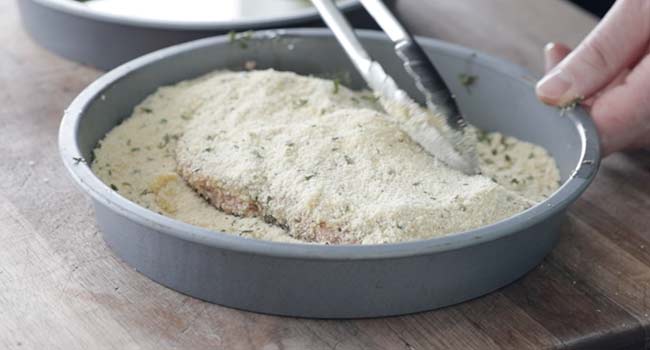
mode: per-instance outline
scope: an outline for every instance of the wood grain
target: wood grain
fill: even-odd
[[[650,319],[650,154],[640,153],[613,156],[606,160],[593,186],[571,210],[558,245],[543,264],[517,282],[494,293],[465,303],[427,313],[382,319],[339,321],[293,319],[243,312],[198,301],[157,285],[119,261],[107,248],[95,226],[92,207],[69,180],[58,157],[56,135],[62,112],[75,95],[101,73],[57,57],[34,45],[20,27],[15,1],[0,1],[0,193],[0,349],[151,349],[174,348],[220,349],[552,349],[646,349]],[[562,1],[509,0],[397,0],[398,13],[420,34],[428,34],[497,55],[524,65],[536,73],[542,72],[541,48],[547,40],[560,40],[574,46],[594,25],[596,20]]]
[[[578,8],[560,1],[464,0],[395,0],[395,9],[410,30],[416,34],[438,38],[456,43],[504,58],[525,67],[538,74],[542,72],[543,64],[542,48],[545,44],[552,41],[562,42],[571,47],[575,47],[595,25],[595,19]]]

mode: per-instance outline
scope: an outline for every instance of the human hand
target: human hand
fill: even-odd
[[[559,43],[548,44],[545,49],[545,55],[547,75],[537,84],[536,91],[539,98],[547,104],[565,106],[579,100],[590,113],[595,122],[602,141],[603,156],[622,150],[646,147],[650,147],[650,0],[619,0],[599,24],[574,51]]]

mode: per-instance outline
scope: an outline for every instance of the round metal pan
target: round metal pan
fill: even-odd
[[[18,0],[18,4],[24,26],[30,35],[42,46],[64,57],[102,69],[111,69],[127,61],[158,49],[180,43],[237,30],[257,29],[298,25],[305,26],[319,23],[319,16],[315,9],[296,10],[285,15],[260,18],[243,18],[226,21],[214,21],[192,22],[173,20],[150,19],[139,17],[120,16],[113,14],[99,11],[75,0]],[[338,3],[340,8],[349,16],[352,22],[366,28],[370,23],[358,0],[343,0]]]
[[[556,242],[566,208],[582,193],[594,177],[599,164],[599,142],[592,120],[579,108],[561,115],[558,109],[540,104],[534,95],[533,78],[523,69],[497,59],[456,46],[430,39],[418,38],[423,48],[438,66],[469,121],[486,130],[497,130],[543,146],[557,159],[563,182],[561,188],[545,201],[513,217],[488,226],[439,238],[396,244],[360,246],[336,246],[278,243],[248,239],[196,227],[157,214],[126,200],[99,180],[80,158],[90,161],[96,143],[132,111],[133,107],[159,86],[195,77],[215,69],[241,69],[244,61],[255,60],[258,67],[318,75],[351,72],[352,87],[362,88],[363,83],[331,34],[318,28],[297,30],[257,32],[246,49],[230,43],[227,37],[208,38],[158,51],[130,62],[102,76],[78,96],[66,112],[61,125],[59,139],[63,160],[75,180],[94,202],[98,224],[108,245],[126,262],[153,280],[188,295],[227,306],[271,314],[324,318],[355,318],[402,314],[438,308],[480,296],[514,281],[539,263]],[[388,40],[381,34],[362,30],[359,37],[372,56],[380,61],[401,86],[414,95],[414,88]],[[479,77],[472,86],[463,86],[457,77],[464,72]]]

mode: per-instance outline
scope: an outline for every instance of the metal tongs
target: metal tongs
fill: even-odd
[[[405,29],[381,0],[361,0],[362,4],[383,30],[395,44],[396,53],[403,62],[407,72],[414,79],[416,87],[424,95],[428,109],[427,114],[407,95],[383,69],[379,63],[372,60],[359,41],[350,25],[338,9],[332,0],[312,0],[324,21],[334,33],[337,39],[371,89],[379,96],[382,106],[391,117],[412,139],[420,144],[425,150],[450,166],[467,174],[472,175],[479,172],[475,147],[476,139],[467,131],[467,124],[461,115],[454,97],[438,72],[411,34]]]

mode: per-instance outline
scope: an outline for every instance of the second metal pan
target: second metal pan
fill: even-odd
[[[165,19],[113,13],[94,8],[76,0],[17,0],[24,26],[31,36],[42,46],[64,57],[102,69],[111,69],[129,60],[161,48],[209,36],[227,33],[232,30],[242,31],[250,29],[257,29],[297,25],[305,26],[319,23],[319,16],[314,8],[297,9],[281,13],[258,17],[233,16],[225,20],[222,14],[214,13],[215,20],[185,21],[173,18]],[[357,0],[340,0],[339,6],[355,24],[366,27],[371,23]],[[191,6],[191,2],[179,0],[165,0],[185,6]],[[217,2],[235,4],[235,0],[211,0]],[[258,0],[269,2],[276,0]],[[202,14],[201,18],[210,17]],[[140,0],[124,0],[134,2]]]

